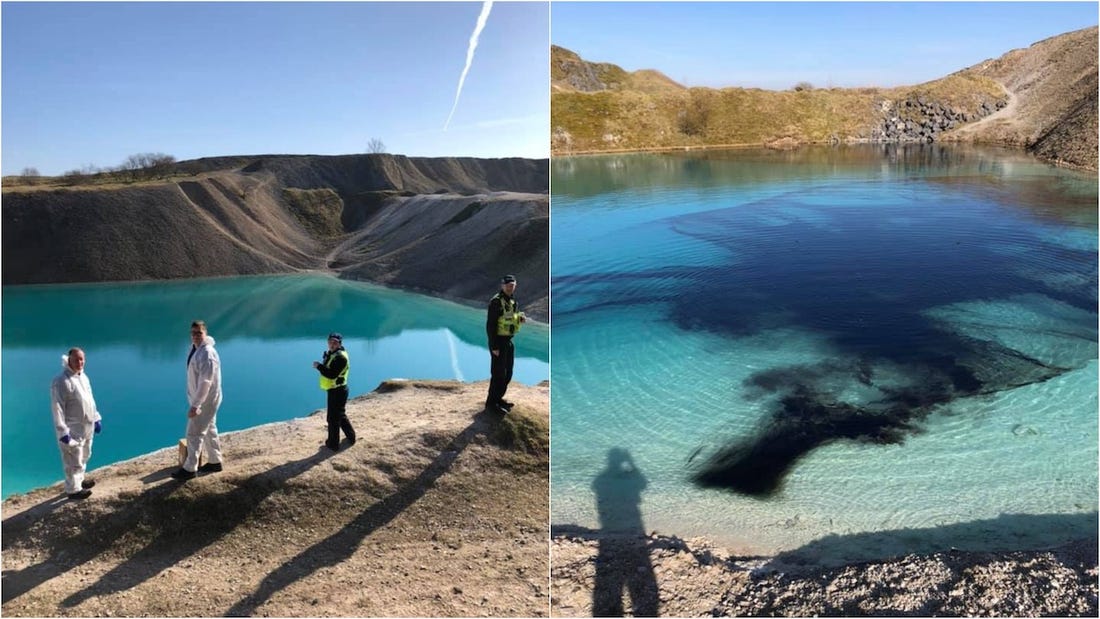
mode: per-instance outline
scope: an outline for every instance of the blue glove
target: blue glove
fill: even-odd
[[[101,421],[95,421],[94,424],[94,433],[97,434],[101,433],[102,429],[102,426]]]
[[[59,439],[60,442],[67,445],[70,443],[71,439],[70,435],[66,434]]]

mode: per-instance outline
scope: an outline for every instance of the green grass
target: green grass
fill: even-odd
[[[548,456],[549,442],[549,428],[547,423],[542,419],[533,415],[522,406],[517,404],[512,411],[503,417],[494,429],[491,438],[492,442],[507,449],[523,452],[534,456],[543,457]]]
[[[475,201],[466,206],[464,209],[450,219],[445,225],[450,225],[460,223],[470,218],[483,209],[487,205],[483,202],[479,201]]]
[[[333,237],[341,235],[345,232],[341,219],[344,207],[344,203],[336,192],[330,188],[305,190],[303,189],[287,188],[282,191],[283,200],[289,207],[290,211],[309,232],[320,237]]]

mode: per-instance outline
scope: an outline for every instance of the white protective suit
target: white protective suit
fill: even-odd
[[[207,335],[202,344],[195,348],[187,364],[187,393],[189,405],[198,408],[198,416],[189,418],[186,431],[188,456],[182,468],[192,473],[197,470],[200,450],[205,449],[207,462],[212,464],[221,463],[222,459],[216,424],[216,414],[222,400],[220,361],[218,354],[214,347],[215,339]]]
[[[65,478],[65,494],[73,494],[81,490],[92,447],[94,432],[94,423],[101,420],[101,416],[97,409],[88,377],[83,371],[78,373],[68,367],[68,355],[62,355],[63,370],[53,381],[51,387],[51,406],[53,420],[63,463]],[[69,444],[64,444],[59,440],[66,435],[70,436]]]

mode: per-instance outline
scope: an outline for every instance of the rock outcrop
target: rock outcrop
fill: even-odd
[[[933,142],[940,138],[944,133],[962,125],[986,117],[1007,105],[1007,99],[986,99],[981,101],[973,111],[964,110],[921,95],[904,99],[898,102],[883,102],[884,117],[880,126],[873,130],[871,136],[872,142]]]
[[[403,287],[481,305],[501,274],[514,273],[523,283],[523,300],[531,317],[544,320],[548,315],[548,161],[524,159],[416,158],[388,155],[350,155],[346,156],[268,156],[211,158],[177,163],[176,180],[110,188],[90,186],[5,191],[3,202],[3,281],[5,285],[146,280],[333,270],[345,277]]]

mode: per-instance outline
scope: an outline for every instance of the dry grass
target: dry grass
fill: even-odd
[[[982,101],[1003,99],[1003,92],[992,79],[979,76],[953,76],[913,87],[889,89],[823,89],[788,91],[736,88],[719,89],[699,88],[645,92],[637,90],[607,90],[596,92],[559,91],[552,94],[551,124],[555,131],[565,131],[570,137],[569,143],[558,138],[553,145],[555,154],[662,148],[705,147],[721,144],[765,144],[786,139],[801,143],[819,143],[868,139],[873,128],[882,124],[884,105],[924,96],[969,113],[975,113]]]
[[[749,88],[685,88],[657,72],[646,70],[629,73],[612,64],[586,62],[573,52],[556,46],[552,48],[551,143],[554,155],[728,146],[855,142],[874,139],[873,131],[895,114],[920,125],[926,112],[901,105],[906,101],[926,100],[977,118],[983,103],[1018,102],[985,122],[966,125],[936,139],[993,143],[1025,148],[1048,160],[1093,170],[1097,169],[1097,27],[1059,35],[927,83],[895,88],[816,89],[806,86],[784,92]]]

